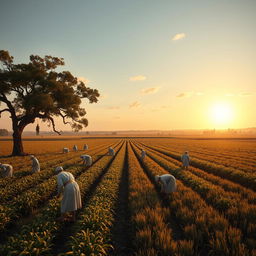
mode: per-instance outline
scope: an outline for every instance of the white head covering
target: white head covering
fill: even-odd
[[[30,155],[31,160],[32,158],[36,158],[35,157],[34,155]]]
[[[160,176],[158,175],[155,176],[155,181],[158,182],[160,178]]]
[[[56,173],[58,173],[65,170],[63,168],[62,166],[57,166],[59,167],[56,167],[54,171]]]

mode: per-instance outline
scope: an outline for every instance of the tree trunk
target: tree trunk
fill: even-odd
[[[23,148],[22,137],[21,139],[22,131],[23,130],[16,129],[13,134],[13,147],[12,156],[22,156],[27,155],[24,152]]]

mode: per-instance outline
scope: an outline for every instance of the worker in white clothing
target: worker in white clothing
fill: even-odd
[[[61,203],[61,216],[58,220],[63,221],[68,217],[66,215],[69,211],[71,214],[71,218],[70,220],[74,222],[76,218],[75,214],[77,210],[81,208],[82,207],[81,196],[79,186],[75,180],[74,176],[69,172],[63,171],[63,167],[59,166],[57,167],[56,167],[54,172],[57,176],[57,183],[58,189],[57,198],[61,197],[60,196],[62,192],[63,193],[63,197]]]
[[[145,150],[141,150],[141,158],[143,161],[146,156],[146,151]]]
[[[113,148],[111,147],[110,146],[108,152],[109,150],[109,155],[112,156],[116,155],[115,154],[115,152]]]
[[[80,157],[83,161],[83,165],[87,166],[91,166],[92,164],[92,157],[89,155],[81,155]]]
[[[164,198],[168,198],[169,194],[176,191],[177,187],[176,184],[176,180],[174,176],[170,174],[165,174],[160,176],[158,175],[155,176],[155,180],[161,187],[161,194],[162,194]]]
[[[0,162],[0,174],[1,174],[0,176],[4,178],[7,177],[12,177],[13,175],[13,167],[11,165],[7,164],[1,164]]]
[[[32,173],[35,173],[40,172],[40,164],[38,160],[34,155],[30,155],[30,157],[32,161]]]
[[[185,151],[183,155],[181,157],[182,164],[182,168],[185,168],[183,169],[188,170],[189,165],[190,161],[190,157],[189,156],[188,151]]]

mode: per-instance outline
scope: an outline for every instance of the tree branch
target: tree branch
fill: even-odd
[[[59,135],[61,135],[61,132],[57,131],[55,128],[55,123],[53,118],[49,116],[46,118],[51,121],[49,122],[53,123],[52,124],[53,131],[57,133]]]
[[[68,115],[64,115],[60,112],[62,111],[59,111],[59,115],[62,117],[63,121],[64,124],[68,124],[72,125],[72,123],[65,120],[65,119],[67,116]]]
[[[11,114],[11,112],[7,107],[6,109],[0,110],[0,117],[1,119],[1,114],[6,111],[10,112]]]
[[[5,94],[2,93],[0,97],[0,101],[4,102],[7,106],[10,113],[11,113],[12,119],[14,122],[17,122],[17,118],[16,114],[15,109],[12,104],[7,98]]]
[[[24,98],[24,90],[21,88],[16,87],[16,88],[11,89],[16,92],[22,97]]]

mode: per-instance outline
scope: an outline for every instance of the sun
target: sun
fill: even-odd
[[[210,115],[213,123],[216,128],[228,128],[234,117],[234,114],[232,106],[228,103],[224,102],[218,102],[220,103],[215,103],[211,108],[210,113],[211,111]]]

